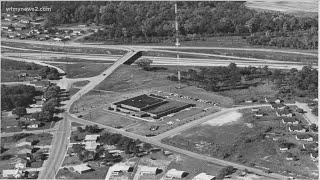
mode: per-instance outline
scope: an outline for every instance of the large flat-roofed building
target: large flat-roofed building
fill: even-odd
[[[168,100],[162,97],[158,96],[153,96],[144,94],[139,96],[138,96],[111,104],[111,107],[115,110],[117,110],[125,113],[132,114],[135,116],[143,117],[145,115],[150,116],[157,119],[158,118],[165,116],[169,114],[177,112],[187,108],[195,106],[195,104],[191,104],[178,101],[170,100]]]
[[[135,111],[143,111],[159,105],[166,103],[166,101],[162,99],[154,97],[149,96],[145,94],[138,96],[128,99],[119,102],[113,103],[118,107],[119,107]]]

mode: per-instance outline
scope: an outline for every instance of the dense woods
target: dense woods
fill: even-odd
[[[6,59],[2,59],[1,62],[1,69],[4,71],[12,71],[19,70],[20,72],[24,72],[29,73],[27,72],[31,70],[35,71],[34,73],[42,77],[40,78],[46,79],[55,80],[60,78],[60,74],[57,70],[57,69],[51,67],[43,66],[33,63],[22,62],[11,60]]]
[[[317,17],[296,17],[292,15],[276,12],[259,12],[246,8],[244,2],[178,2],[178,14],[180,37],[183,40],[190,40],[205,39],[205,37],[227,35],[239,35],[247,38],[248,44],[308,49],[315,49],[318,45],[317,30],[318,32],[318,22]],[[172,41],[175,34],[174,27],[174,2],[32,2],[28,2],[28,6],[44,6],[51,7],[53,11],[45,14],[45,27],[53,27],[57,25],[75,23],[103,25],[102,29],[90,36],[86,37],[86,40],[103,41],[111,40],[120,43],[159,42],[167,40]],[[18,5],[14,2],[2,2],[2,11],[6,7],[11,7],[14,3],[14,7],[25,6],[27,5],[21,1]],[[30,17],[35,17],[35,14],[30,13]]]
[[[33,86],[22,85],[12,86],[8,86],[2,85],[1,88],[1,110],[11,110],[18,107],[26,107],[33,103],[33,97],[37,95],[37,92]]]
[[[199,87],[205,89],[209,91],[222,91],[236,89],[244,89],[252,86],[256,86],[262,83],[272,82],[276,85],[279,97],[289,98],[298,97],[307,97],[316,98],[318,91],[318,70],[308,66],[304,66],[302,70],[293,69],[287,70],[271,70],[266,66],[262,68],[250,67],[237,67],[235,63],[231,63],[228,67],[202,67],[199,71],[192,69],[187,70],[189,71],[181,71],[181,81],[185,83]],[[177,81],[178,79],[176,75],[172,75],[167,78],[173,81]]]

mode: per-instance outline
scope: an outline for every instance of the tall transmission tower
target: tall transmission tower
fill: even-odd
[[[178,13],[177,2],[175,2],[175,28],[176,34],[175,32],[176,40],[175,46],[177,49],[178,50],[179,45],[180,47],[179,36],[178,20]],[[178,70],[178,87],[180,90],[181,86],[181,79],[180,68],[179,70],[180,66],[180,61],[179,54],[177,51]]]

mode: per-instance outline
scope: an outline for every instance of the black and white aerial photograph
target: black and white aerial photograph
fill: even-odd
[[[1,0],[1,130],[0,179],[31,179],[154,180],[319,180],[318,131],[318,61],[319,1],[315,0],[179,1],[123,1],[119,0],[65,1],[45,0],[31,1]]]

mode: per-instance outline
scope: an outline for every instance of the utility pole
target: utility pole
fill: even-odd
[[[178,49],[179,45],[180,47],[179,39],[179,35],[178,20],[178,15],[177,2],[175,2],[175,27],[176,35],[175,33],[176,38],[176,42],[175,45],[178,51]],[[177,51],[178,70],[178,89],[182,88],[181,87],[181,81],[180,68],[179,70],[180,66],[180,61],[179,54]]]

